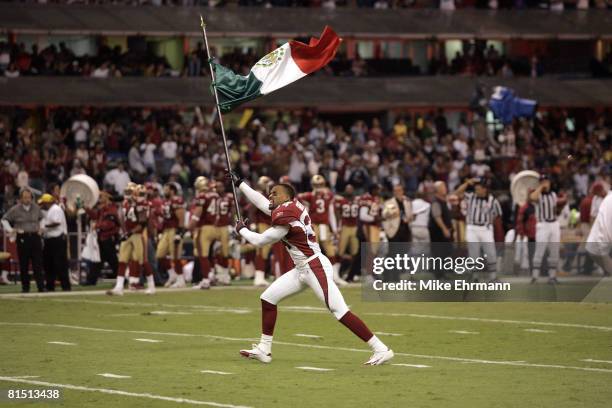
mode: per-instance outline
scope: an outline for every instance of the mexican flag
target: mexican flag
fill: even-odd
[[[260,59],[251,69],[247,76],[237,75],[232,70],[213,62],[213,68],[215,72],[215,83],[219,99],[220,108],[222,112],[227,112],[244,103],[270,93],[322,68],[332,60],[340,43],[340,39],[330,27],[326,26],[320,38],[312,38],[308,44],[293,40],[289,41]]]

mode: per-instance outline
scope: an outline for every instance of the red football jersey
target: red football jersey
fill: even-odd
[[[148,203],[144,202],[145,203],[133,203],[127,210],[126,215],[125,226],[128,233],[133,233],[136,228],[140,225],[145,226],[150,216],[150,209]]]
[[[180,221],[176,215],[176,211],[184,207],[184,203],[182,197],[178,196],[175,196],[170,199],[167,199],[163,201],[162,209],[161,213],[163,218],[162,229],[167,229],[176,228],[180,225]]]
[[[357,198],[350,200],[344,197],[336,196],[334,201],[336,209],[340,212],[341,222],[341,226],[356,226],[359,214],[359,203]]]
[[[332,205],[334,200],[334,195],[328,189],[303,193],[298,195],[298,199],[304,204],[308,206],[309,211],[311,218],[312,224],[325,224],[330,225],[330,205]]]
[[[289,227],[289,231],[282,241],[285,245],[294,263],[298,264],[305,261],[312,256],[321,253],[321,251],[314,232],[308,212],[301,202],[294,200],[282,204],[272,211],[272,226],[285,226]]]
[[[150,209],[150,215],[153,226],[158,232],[163,226],[163,209],[164,201],[161,197],[157,197],[153,199],[147,201]]]
[[[218,207],[217,209],[218,217],[216,226],[228,226],[233,224],[232,215],[233,211],[233,194],[228,192],[218,198],[217,203]]]
[[[195,199],[195,207],[202,207],[202,212],[199,219],[197,226],[210,225],[215,225],[216,223],[218,214],[217,209],[217,200],[219,199],[219,195],[215,192],[202,192],[197,195]]]
[[[367,193],[359,197],[358,201],[360,212],[362,207],[368,207],[368,214],[374,218],[374,220],[368,222],[362,221],[363,224],[370,225],[375,225],[379,223],[381,218],[381,214],[382,208],[381,201],[380,197],[374,196],[368,193]]]

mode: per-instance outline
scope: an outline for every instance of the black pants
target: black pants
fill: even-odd
[[[42,263],[41,263],[43,256],[40,236],[36,233],[25,233],[17,235],[17,247],[20,270],[20,276],[22,284],[22,292],[30,292],[30,286],[29,265],[31,261],[35,281],[39,292],[43,292],[45,289],[42,271]]]
[[[104,240],[99,240],[100,260],[102,262],[96,263],[91,263],[87,280],[87,285],[96,285],[98,279],[104,262],[108,263],[113,273],[113,277],[116,277],[118,268],[118,262],[116,245],[117,241],[115,237]]]
[[[61,283],[62,290],[67,291],[71,290],[71,287],[68,270],[67,253],[67,240],[65,235],[57,237],[44,239],[43,257],[43,261],[45,273],[46,287],[48,291],[55,291],[55,279],[58,277]]]
[[[397,255],[402,255],[408,253],[410,248],[408,245],[402,245],[402,243],[410,243],[412,236],[410,226],[406,223],[400,221],[400,225],[395,235],[388,238],[389,244],[389,249],[387,257],[393,258]],[[385,282],[398,282],[400,279],[400,274],[402,271],[395,269],[385,272]]]

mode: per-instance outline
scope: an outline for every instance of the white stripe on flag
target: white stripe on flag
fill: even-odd
[[[258,80],[262,82],[260,93],[264,95],[272,92],[304,77],[306,74],[300,70],[291,55],[291,48],[289,43],[286,43],[261,59],[252,67],[251,71]]]

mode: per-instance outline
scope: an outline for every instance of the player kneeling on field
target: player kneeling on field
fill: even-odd
[[[292,186],[287,184],[277,184],[271,190],[268,199],[253,189],[235,175],[231,174],[236,185],[259,210],[272,217],[272,226],[261,234],[248,230],[245,222],[237,221],[236,232],[256,247],[280,241],[284,243],[296,267],[275,280],[261,295],[262,311],[262,333],[260,342],[249,350],[241,350],[240,354],[245,357],[255,359],[265,363],[271,362],[271,350],[273,334],[277,313],[277,304],[285,298],[301,291],[309,285],[318,297],[334,315],[337,319],[371,347],[373,354],[365,364],[370,365],[379,365],[391,359],[394,354],[385,344],[381,342],[359,318],[350,311],[333,279],[333,270],[330,260],[322,253],[313,230],[308,212],[302,204],[295,199],[296,193]]]

